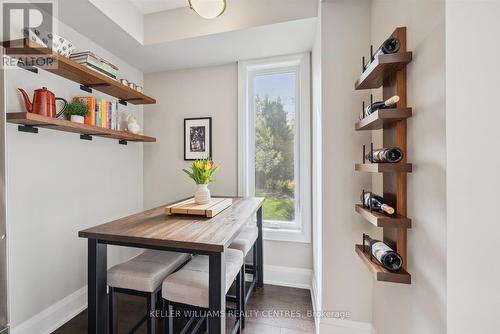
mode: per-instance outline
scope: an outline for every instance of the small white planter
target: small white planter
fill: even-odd
[[[71,115],[70,118],[71,121],[74,122],[84,124],[84,117],[79,115]]]
[[[210,202],[211,196],[210,191],[208,188],[208,184],[197,184],[197,189],[194,195],[196,205],[197,204],[206,204]]]

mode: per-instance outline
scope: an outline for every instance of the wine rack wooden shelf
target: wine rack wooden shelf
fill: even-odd
[[[94,126],[77,123],[66,120],[48,117],[37,114],[25,112],[19,112],[15,113],[6,113],[7,122],[12,123],[19,124],[22,126],[27,126],[31,129],[35,129],[39,127],[60,131],[75,133],[87,136],[95,136],[116,139],[125,142],[156,142],[156,138],[147,136],[130,133],[130,132],[107,129]]]
[[[412,164],[408,163],[365,163],[363,164],[359,163],[355,165],[355,170],[360,172],[381,173],[412,173]]]
[[[371,211],[367,208],[363,207],[361,204],[357,204],[355,207],[356,212],[360,214],[363,218],[372,224],[378,227],[395,228],[411,228],[411,219],[400,215],[396,214],[389,216],[375,211]]]
[[[381,281],[406,284],[411,284],[411,275],[403,269],[396,271],[389,271],[379,264],[377,260],[373,257],[370,261],[370,256],[368,248],[361,245],[355,245],[355,251],[363,261],[374,277],[377,281]]]
[[[412,52],[400,52],[392,54],[384,54],[376,56],[375,58],[368,66],[355,84],[355,90],[366,89],[373,89],[381,87],[383,84],[385,79],[400,70],[406,67],[407,64],[411,62],[412,58]]]
[[[371,114],[360,121],[356,122],[355,127],[355,131],[368,130],[375,130],[384,128],[384,126],[395,123],[401,120],[406,119],[412,116],[412,108],[393,108],[389,109],[380,109]]]
[[[5,48],[5,54],[14,57],[17,55],[43,55],[51,57],[55,62],[56,66],[51,67],[38,67],[40,68],[80,84],[88,88],[95,89],[109,95],[117,98],[122,101],[137,105],[148,104],[156,104],[155,99],[124,85],[120,82],[79,64],[66,57],[53,53],[50,49],[43,47],[36,43],[28,39],[21,39],[19,40],[8,41],[1,43]]]
[[[355,83],[355,89],[374,89],[382,86],[382,99],[386,100],[395,95],[399,95],[399,100],[393,109],[381,109],[354,124],[355,131],[382,129],[383,142],[382,148],[397,147],[403,151],[403,160],[399,163],[359,163],[355,165],[355,170],[360,172],[383,173],[383,194],[384,202],[395,209],[396,214],[391,216],[376,212],[372,212],[361,205],[355,205],[355,211],[372,224],[383,229],[383,241],[396,251],[402,258],[402,269],[395,271],[390,271],[384,268],[374,257],[370,258],[369,246],[355,245],[355,250],[377,281],[411,284],[411,276],[407,271],[407,232],[412,224],[411,219],[407,218],[407,175],[412,172],[412,164],[407,162],[407,119],[412,116],[412,109],[407,106],[407,89],[406,66],[412,61],[412,53],[406,51],[406,27],[398,27],[391,36],[399,40],[400,47],[397,53],[379,55],[369,64]]]

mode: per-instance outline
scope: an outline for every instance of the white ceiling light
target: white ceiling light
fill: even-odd
[[[190,8],[194,10],[198,15],[206,19],[212,19],[217,17],[223,14],[226,8],[226,0],[188,0]]]

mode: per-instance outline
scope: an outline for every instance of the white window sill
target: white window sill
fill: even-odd
[[[269,228],[263,227],[263,236],[264,240],[275,241],[293,242],[304,243],[311,243],[311,236],[304,231],[291,229],[286,229],[280,228],[282,229]]]

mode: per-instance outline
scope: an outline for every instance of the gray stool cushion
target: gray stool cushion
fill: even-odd
[[[233,249],[237,249],[243,252],[244,255],[246,256],[254,244],[258,237],[258,228],[255,226],[249,226],[245,227],[233,241],[229,247]]]
[[[109,269],[107,275],[107,281],[109,286],[117,288],[129,289],[138,291],[149,292],[154,292],[160,285],[163,280],[171,273],[176,270],[179,266],[190,258],[189,254],[164,251],[148,250],[126,262],[117,265]]]
[[[170,275],[163,281],[162,290],[162,295],[164,299],[174,302],[201,307],[208,308],[209,296],[209,261],[208,256],[197,255],[188,264],[178,271]],[[226,294],[240,270],[243,264],[243,254],[240,250],[226,249],[225,254],[226,276]]]

